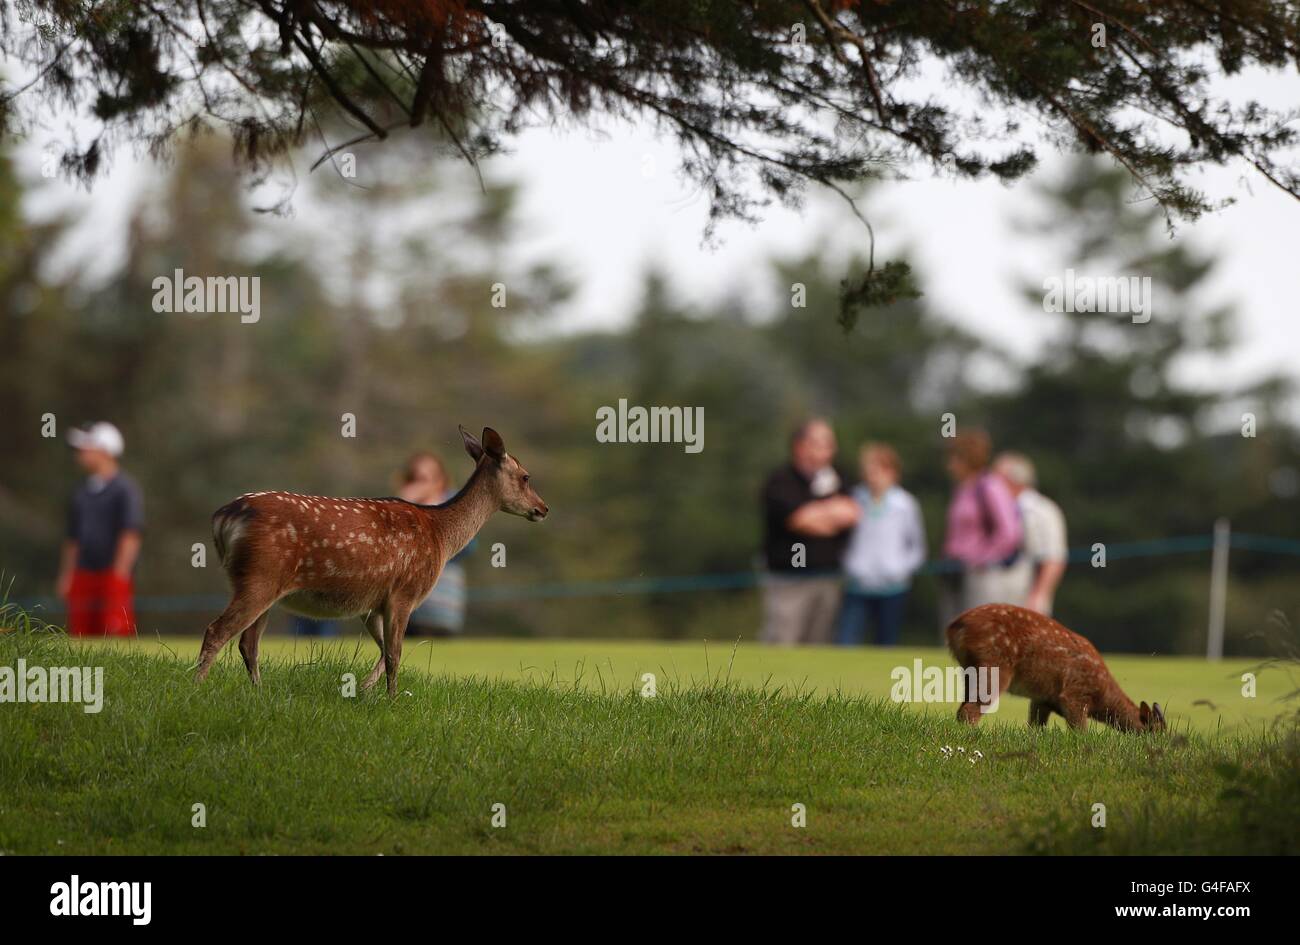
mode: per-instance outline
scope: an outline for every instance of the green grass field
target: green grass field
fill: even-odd
[[[720,682],[796,694],[890,697],[893,670],[921,658],[924,666],[951,666],[952,660],[943,648],[770,648],[751,642],[556,641],[538,640],[435,640],[410,638],[404,652],[404,669],[430,674],[578,688],[603,693],[641,691],[643,673],[654,673],[657,684],[671,683],[680,688]],[[1297,687],[1298,681],[1279,670],[1258,674],[1255,697],[1242,697],[1242,674],[1255,668],[1259,660],[1229,660],[1215,665],[1199,658],[1110,655],[1106,661],[1123,688],[1135,699],[1159,702],[1170,709],[1170,723],[1179,731],[1215,732],[1239,728],[1257,730],[1282,712],[1279,700]],[[323,642],[309,638],[268,637],[262,644],[263,657],[305,663],[323,651],[355,659],[368,670],[378,652],[372,642],[357,635]],[[128,645],[145,652],[163,652],[191,659],[198,657],[199,637],[141,639]],[[1024,725],[1029,703],[1010,695],[985,723]],[[222,653],[223,664],[244,671],[234,642]],[[917,704],[914,709],[952,715],[956,706]],[[1063,726],[1062,720],[1054,716],[1052,725]]]
[[[731,644],[508,641],[408,641],[400,697],[342,694],[345,673],[365,674],[374,660],[373,643],[350,640],[325,645],[269,638],[263,645],[263,687],[251,688],[233,644],[201,688],[190,680],[197,639],[144,640],[123,644],[76,643],[56,634],[12,633],[0,637],[0,665],[103,665],[105,702],[98,715],[69,704],[0,704],[0,851],[11,854],[104,853],[979,853],[1034,852],[1164,853],[1295,852],[1300,849],[1300,758],[1287,704],[1277,700],[1295,685],[1281,668],[1261,673],[1257,699],[1242,699],[1240,675],[1249,664],[1116,656],[1108,661],[1130,695],[1169,704],[1174,733],[1161,737],[1129,737],[1097,726],[1084,733],[1027,729],[1025,701],[1011,697],[975,731],[954,721],[952,706],[898,706],[887,701],[891,669],[918,657],[945,665],[941,650],[779,650]],[[646,672],[656,674],[657,697],[639,695]],[[792,826],[795,804],[805,805],[806,827]],[[1106,827],[1092,827],[1096,804],[1105,804]],[[205,805],[206,826],[193,826],[195,804]],[[492,826],[496,804],[504,805],[505,826]]]

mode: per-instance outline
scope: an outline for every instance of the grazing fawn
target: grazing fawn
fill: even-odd
[[[1062,716],[1073,729],[1085,729],[1090,718],[1127,732],[1164,731],[1166,722],[1158,703],[1149,708],[1145,701],[1137,706],[1125,695],[1090,642],[1046,615],[1010,604],[987,604],[965,611],[950,624],[946,632],[949,649],[962,668],[997,668],[999,693],[1007,691],[1030,699],[1029,725],[1046,726],[1052,711]],[[981,712],[968,686],[965,700],[957,711],[958,719],[977,725]]]
[[[397,498],[328,498],[269,491],[241,496],[218,510],[213,517],[215,546],[232,585],[233,596],[225,610],[205,631],[196,678],[202,682],[226,642],[241,633],[239,648],[253,684],[259,684],[258,645],[272,606],[279,601],[296,613],[319,618],[360,617],[381,651],[377,662],[362,687],[368,689],[386,672],[388,695],[395,695],[402,643],[410,613],[431,592],[446,563],[469,543],[493,512],[502,511],[540,522],[549,509],[531,486],[528,473],[506,450],[500,434],[485,427],[481,441],[460,427],[465,447],[477,467],[465,487],[448,502],[434,506],[416,505]]]

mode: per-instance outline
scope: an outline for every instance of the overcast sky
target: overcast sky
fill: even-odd
[[[657,137],[649,127],[607,123],[597,131],[534,129],[513,140],[511,153],[488,164],[487,177],[521,184],[521,248],[526,254],[558,261],[577,286],[577,294],[556,317],[564,328],[619,325],[635,310],[646,268],[653,264],[669,275],[675,297],[690,306],[739,297],[758,307],[776,303],[752,277],[769,256],[796,254],[818,245],[838,246],[845,254],[866,250],[866,232],[837,197],[813,193],[800,213],[771,205],[759,225],[727,224],[719,230],[720,246],[701,246],[707,208],[705,197],[680,179],[674,141]],[[1074,265],[1052,242],[1018,233],[1013,222],[1024,215],[1034,177],[1014,185],[937,179],[925,167],[916,167],[910,180],[881,184],[864,203],[878,237],[877,259],[906,250],[918,269],[928,301],[939,312],[1029,358],[1043,338],[1044,314],[1021,299],[1016,289]],[[1296,318],[1300,283],[1300,203],[1266,182],[1254,170],[1241,166],[1205,171],[1199,183],[1211,197],[1236,197],[1236,205],[1181,226],[1176,238],[1217,254],[1221,260],[1205,303],[1236,301],[1240,319],[1238,352],[1225,362],[1188,362],[1182,380],[1206,386],[1249,381],[1267,371],[1282,371],[1300,380],[1300,320]],[[63,182],[48,187],[29,209],[36,216],[74,207],[80,223],[62,258],[94,278],[120,262],[125,219],[139,189],[158,178],[157,170],[120,149],[111,168],[88,194]],[[1234,80],[1233,89],[1281,109],[1300,103],[1300,78],[1270,74]],[[55,126],[20,149],[20,164],[28,175],[37,178],[43,146],[66,139],[66,127]],[[1056,175],[1065,159],[1043,146],[1039,177]],[[303,188],[296,200],[311,201]],[[286,224],[264,217],[272,227]]]

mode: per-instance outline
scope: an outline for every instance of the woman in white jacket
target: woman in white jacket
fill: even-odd
[[[865,643],[867,622],[872,624],[877,645],[896,645],[913,575],[927,557],[924,525],[917,500],[899,485],[901,466],[896,450],[886,444],[868,443],[862,447],[860,458],[863,481],[851,494],[863,509],[842,560],[847,582],[838,626],[838,641],[842,646]]]

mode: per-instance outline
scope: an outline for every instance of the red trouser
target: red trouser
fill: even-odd
[[[122,577],[110,570],[92,571],[78,569],[73,572],[67,600],[68,608],[68,632],[70,636],[135,636],[136,624],[133,608],[133,585],[131,579]]]

